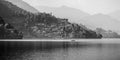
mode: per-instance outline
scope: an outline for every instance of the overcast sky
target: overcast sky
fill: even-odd
[[[44,6],[57,7],[58,7],[63,5],[75,8],[82,10],[91,14],[99,13],[103,13],[106,14],[116,10],[120,10],[120,0],[23,0],[34,6],[42,6],[40,5]]]

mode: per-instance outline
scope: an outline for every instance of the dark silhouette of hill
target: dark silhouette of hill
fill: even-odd
[[[69,22],[68,19],[65,19],[57,18],[51,14],[45,13],[32,13],[21,8],[16,5],[15,5],[8,1],[4,0],[0,0],[0,15],[4,20],[7,23],[9,23],[16,29],[20,31],[22,31],[24,39],[25,38],[69,38],[67,39],[72,38],[102,38],[102,35],[101,34],[97,34],[97,33],[89,29],[88,29],[81,25],[75,24]]]
[[[4,0],[0,0],[0,15],[5,21],[5,22],[9,23],[15,27],[15,28],[19,30],[20,29],[21,30],[24,25],[24,23],[26,19],[27,16],[31,14],[31,13],[26,11],[26,10],[20,8],[13,4],[8,1]]]
[[[0,39],[22,39],[23,37],[22,32],[18,31],[19,30],[13,29],[15,28],[8,23],[5,23],[3,19],[2,18],[1,16],[0,18]]]

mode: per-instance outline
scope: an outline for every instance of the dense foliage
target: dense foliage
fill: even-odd
[[[22,36],[22,32],[20,32],[15,29],[14,28],[14,27],[7,23],[6,24],[2,18],[1,16],[0,19],[0,39],[22,39],[23,35]]]

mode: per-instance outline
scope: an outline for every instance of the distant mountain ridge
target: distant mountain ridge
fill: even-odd
[[[101,14],[94,14],[96,15],[92,15],[84,18],[81,18],[88,23],[90,25],[94,26],[94,28],[98,28],[96,27],[101,28],[102,28],[106,30],[110,30],[120,33],[120,21],[118,21],[118,20],[107,15]]]
[[[87,13],[75,8],[68,7],[68,6],[54,7],[40,6],[36,6],[36,10],[37,8],[40,12],[44,12],[51,13],[56,16],[62,18],[67,18],[71,21],[73,22],[77,22],[80,21],[81,23],[80,18],[81,18],[91,15]],[[72,21],[73,20],[75,21]]]
[[[108,15],[120,21],[120,10],[116,10],[118,11],[115,11],[111,13],[107,14]]]
[[[22,0],[6,0],[10,2],[11,2],[21,8],[27,11],[34,13],[38,13],[39,11],[33,7],[31,6],[27,3]]]

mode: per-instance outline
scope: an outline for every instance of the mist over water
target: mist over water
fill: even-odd
[[[1,52],[0,50],[1,54],[0,59],[11,60],[118,60],[120,59],[119,55],[120,57],[120,44],[115,44],[117,43],[112,44],[100,43],[95,44],[83,42],[0,42],[0,46]]]

